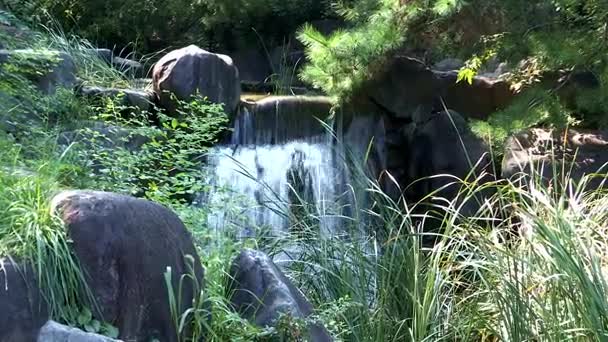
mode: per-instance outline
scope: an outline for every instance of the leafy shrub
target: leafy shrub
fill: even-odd
[[[195,44],[215,49],[235,48],[239,46],[258,47],[258,36],[254,31],[258,32],[267,43],[273,42],[280,43],[305,21],[319,19],[331,14],[331,2],[327,0],[318,1],[314,0],[237,0],[233,1],[213,0],[192,1],[188,0],[167,1],[153,0],[104,1],[90,0],[2,0],[3,5],[24,18],[50,26],[49,22],[56,21],[60,29],[77,34],[103,46],[149,53],[168,48],[180,47],[184,45]]]
[[[160,127],[152,126],[148,119],[149,113],[132,110],[125,118],[125,106],[120,106],[119,99],[106,99],[104,105],[96,108],[98,114],[91,118],[108,123],[114,130],[127,130],[127,135],[119,137],[118,141],[112,141],[108,147],[108,138],[87,127],[82,133],[87,138],[80,145],[78,160],[85,162],[84,168],[96,170],[91,176],[91,187],[143,197],[163,203],[169,203],[177,199],[185,200],[194,196],[201,191],[204,184],[204,174],[202,168],[206,150],[215,142],[226,127],[228,119],[221,105],[211,104],[200,98],[196,98],[189,102],[181,101],[178,111],[181,115],[177,118],[167,116],[161,113],[156,114],[160,121]],[[136,139],[144,143],[134,148],[124,144],[131,139]]]

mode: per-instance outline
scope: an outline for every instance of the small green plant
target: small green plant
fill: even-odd
[[[80,312],[77,317],[77,321],[78,327],[87,332],[99,334],[112,338],[116,339],[119,335],[119,330],[111,324],[104,322],[103,323],[93,317],[92,311],[84,307]]]

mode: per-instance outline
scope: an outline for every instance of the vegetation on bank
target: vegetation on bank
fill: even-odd
[[[480,71],[493,72],[497,62],[507,62],[510,70],[502,77],[512,84],[513,91],[522,94],[509,108],[491,115],[487,121],[473,123],[474,130],[485,139],[500,146],[507,136],[524,129],[540,125],[563,127],[570,125],[589,127],[606,127],[605,113],[608,106],[608,4],[603,0],[507,0],[487,1],[439,0],[435,1],[359,0],[354,6],[342,8],[340,12],[351,25],[350,29],[339,31],[329,36],[324,36],[309,25],[301,29],[299,38],[307,47],[307,55],[310,61],[303,69],[301,76],[306,81],[342,102],[348,100],[351,95],[377,73],[383,71],[383,63],[396,54],[416,57],[431,65],[447,58],[460,58],[466,62],[459,72],[464,83]],[[564,99],[560,92],[568,81],[576,82],[575,77],[585,75],[575,99]]]
[[[123,49],[148,54],[163,49],[176,48],[191,44],[196,44],[214,51],[232,49],[240,47],[257,47],[261,37],[266,45],[283,44],[285,39],[301,25],[308,21],[336,17],[331,0],[236,0],[232,1],[214,0],[179,0],[169,1],[147,0],[112,1],[80,0],[1,0],[0,5],[21,17],[35,23],[42,23],[46,26],[59,25],[65,32],[77,34],[102,47]]]
[[[603,190],[584,191],[590,176],[576,184],[565,178],[560,184],[544,184],[538,176],[526,181],[525,188],[516,180],[481,184],[478,178],[462,180],[466,186],[456,199],[443,201],[424,217],[414,213],[421,204],[397,201],[382,193],[377,182],[351,163],[359,184],[352,184],[372,199],[373,207],[354,207],[343,236],[297,235],[268,236],[260,226],[257,238],[237,239],[238,226],[227,226],[219,230],[207,228],[207,217],[213,209],[188,206],[186,200],[200,191],[205,178],[199,160],[225,127],[226,117],[221,108],[198,99],[182,104],[183,115],[178,119],[161,116],[151,123],[150,114],[120,105],[120,98],[91,103],[64,89],[51,96],[40,94],[27,76],[27,65],[11,64],[0,69],[1,115],[29,117],[9,133],[0,131],[0,208],[7,208],[0,216],[0,255],[12,255],[31,260],[36,266],[55,319],[114,336],[113,322],[95,323],[90,314],[92,304],[60,223],[49,212],[49,198],[61,188],[93,188],[136,195],[157,201],[176,211],[194,235],[206,274],[207,287],[201,295],[212,304],[212,321],[194,321],[211,341],[297,340],[303,323],[286,318],[277,329],[259,329],[247,323],[229,308],[226,289],[228,267],[232,257],[247,245],[274,254],[296,245],[302,252],[294,262],[284,265],[288,273],[318,308],[313,318],[325,324],[338,341],[424,341],[485,340],[523,341],[604,340],[608,335],[608,266],[607,198]],[[342,8],[339,12],[355,23],[353,30],[340,32],[328,39],[331,49],[313,42],[325,39],[314,32],[302,32],[303,39],[308,42],[312,64],[303,74],[335,95],[345,94],[368,75],[368,65],[417,36],[413,32],[402,36],[393,23],[433,22],[437,26],[419,25],[427,30],[439,29],[468,7],[456,1],[438,1],[425,10],[404,9],[391,2],[358,1],[355,9]],[[87,50],[84,41],[59,35],[35,33],[41,38],[9,42],[34,49],[60,49],[74,55],[81,79],[92,85],[129,85],[134,81],[110,68]],[[554,121],[552,115],[572,124],[581,112],[568,110],[552,99],[551,93],[539,90],[517,106],[491,118],[486,125],[493,130],[504,124],[514,125],[503,132]],[[588,93],[591,105],[605,110],[606,59],[605,46],[579,42],[580,52],[557,59],[547,51],[566,53],[565,49],[538,50],[531,55],[544,57],[532,69],[576,68],[591,71],[601,79],[599,93]],[[573,35],[573,39],[599,39],[603,33],[601,21],[606,19],[608,8],[599,1],[563,1],[559,13],[588,36]],[[146,139],[142,149],[132,150],[119,144],[110,147],[92,130],[85,127],[90,119]],[[461,208],[487,190],[495,192],[472,217],[463,217]],[[307,219],[295,222],[299,231],[320,232],[318,213],[306,212]],[[63,147],[57,141],[63,131],[84,128],[81,141]],[[434,219],[441,224],[436,233],[423,232],[421,222]],[[506,4],[524,6],[515,0],[492,4],[519,19]],[[329,73],[324,68],[344,77],[341,82],[319,82]],[[501,37],[502,51],[522,36]],[[369,37],[368,30],[378,39],[364,47],[356,38]],[[540,24],[535,30],[559,29],[563,20],[554,25]],[[548,31],[542,47],[560,34]],[[468,58],[477,50],[474,43],[462,54]],[[469,5],[489,11],[489,7],[470,0]],[[527,120],[515,127],[513,114]],[[528,49],[530,41],[510,47]],[[424,242],[430,238],[436,241],[432,247]],[[441,46],[447,51],[458,44]],[[535,103],[544,96],[548,102]],[[583,18],[575,16],[582,10]]]

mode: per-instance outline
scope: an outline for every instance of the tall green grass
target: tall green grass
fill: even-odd
[[[332,236],[314,234],[303,237],[299,234],[252,239],[249,243],[273,255],[296,248],[299,252],[290,254],[294,259],[281,265],[318,308],[314,318],[326,324],[339,341],[601,341],[606,339],[608,299],[606,292],[606,270],[608,250],[606,205],[608,201],[603,190],[590,188],[589,184],[596,175],[588,175],[578,182],[564,175],[557,182],[547,182],[536,169],[532,176],[524,175],[517,179],[482,182],[483,175],[453,181],[463,187],[456,199],[434,198],[439,192],[430,194],[424,200],[434,199],[432,206],[425,202],[409,203],[403,198],[396,200],[384,193],[374,178],[360,179],[367,201],[358,198],[354,214],[344,220],[354,228]],[[317,213],[309,212],[310,219],[299,220],[293,225],[308,225],[306,231],[319,232]],[[229,245],[232,237],[216,231],[217,237]],[[472,215],[462,210],[471,203],[479,209]],[[233,314],[228,310],[224,315],[214,316],[219,322],[211,327],[222,326],[222,318]],[[237,254],[239,247],[222,251],[222,257]],[[210,273],[211,283],[217,277],[225,278],[226,267],[220,273]],[[431,220],[434,230],[425,232],[425,223]]]
[[[67,233],[59,219],[51,211],[49,200],[61,187],[61,181],[70,177],[70,171],[65,166],[61,156],[53,154],[55,143],[50,139],[44,140],[42,136],[37,136],[36,149],[36,159],[27,158],[29,151],[23,150],[24,146],[1,135],[0,140],[0,147],[3,151],[0,161],[0,207],[2,211],[0,218],[0,255],[12,257],[33,267],[38,275],[39,285],[48,304],[51,317],[67,322],[75,322],[80,308],[93,306],[92,297],[87,288],[77,260],[72,253]]]

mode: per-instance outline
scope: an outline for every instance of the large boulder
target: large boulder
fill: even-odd
[[[211,102],[224,104],[226,112],[234,112],[240,100],[241,89],[238,70],[229,56],[211,53],[193,45],[173,51],[163,57],[153,68],[153,86],[162,106],[170,112],[175,113],[175,103],[171,98],[171,94],[182,100],[187,100],[197,93],[208,98]]]
[[[119,341],[105,336],[92,333],[88,333],[81,330],[60,324],[54,321],[48,321],[41,329],[36,342],[119,342]]]
[[[48,314],[46,304],[42,297],[37,284],[37,277],[30,268],[16,263],[10,259],[0,257],[0,342],[35,342],[40,329],[48,319]]]
[[[462,189],[462,184],[458,179],[471,181],[482,176],[481,181],[490,180],[491,160],[488,149],[484,142],[472,133],[465,119],[455,111],[440,111],[427,116],[421,116],[413,123],[405,126],[401,131],[402,137],[400,146],[396,146],[397,141],[389,141],[388,169],[391,174],[399,183],[399,190],[405,189],[404,194],[409,203],[432,200],[424,198],[432,194],[436,199],[456,200],[460,201],[459,195]],[[466,216],[474,214],[479,209],[478,202],[469,200],[463,206],[461,213]],[[403,194],[398,192],[395,197]]]
[[[279,269],[268,255],[258,251],[246,249],[233,261],[230,271],[232,282],[229,290],[232,306],[244,317],[259,326],[263,327],[276,325],[281,315],[288,314],[295,318],[305,318],[312,314],[314,308],[305,297]],[[333,340],[325,328],[318,324],[308,324],[308,340],[314,342]]]
[[[38,88],[45,94],[51,94],[55,92],[57,87],[72,88],[77,84],[76,73],[76,66],[71,56],[63,52],[50,50],[46,51],[32,50],[27,49],[10,51],[4,50],[0,50],[0,67],[6,64],[10,64],[16,69],[13,71],[21,73],[37,84]]]
[[[52,208],[64,221],[76,255],[87,277],[88,284],[94,295],[101,312],[96,313],[99,318],[118,327],[121,340],[149,341],[153,339],[170,342],[179,340],[169,304],[169,292],[163,276],[170,267],[172,278],[172,286],[175,291],[180,290],[180,277],[185,274],[192,274],[202,287],[203,271],[190,234],[177,216],[167,208],[149,201],[112,193],[92,191],[69,191],[58,194],[52,201]],[[174,293],[181,315],[192,303],[200,288],[190,281],[185,281],[181,286],[181,297]]]
[[[517,134],[509,138],[505,146],[505,152],[502,164],[502,177],[521,180],[521,176],[540,175],[545,182],[555,181],[560,184],[567,176],[574,181],[579,181],[586,175],[595,175],[587,185],[588,190],[604,186],[606,173],[608,173],[608,132],[596,130],[582,130],[570,129],[566,131],[541,129],[537,128],[528,130]]]
[[[495,111],[502,109],[509,105],[515,96],[508,83],[500,78],[478,76],[473,78],[472,84],[465,82],[457,82],[458,76],[458,70],[452,70],[458,63],[454,61],[448,61],[437,66],[440,70],[431,69],[422,62],[414,58],[402,56],[398,56],[391,59],[378,70],[374,70],[374,77],[361,86],[353,98],[359,101],[368,101],[374,104],[380,110],[392,117],[413,119],[414,116],[442,110],[446,107],[456,111],[468,118],[484,119]]]

